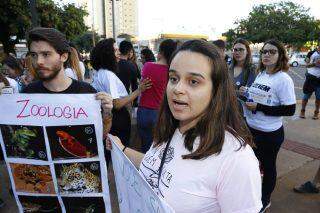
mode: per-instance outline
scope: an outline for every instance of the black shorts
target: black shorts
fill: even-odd
[[[315,76],[308,73],[306,73],[306,79],[303,86],[303,93],[305,94],[309,94],[314,92],[319,86],[320,88],[320,78],[318,78]]]

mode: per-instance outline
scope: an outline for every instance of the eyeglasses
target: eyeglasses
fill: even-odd
[[[279,50],[273,49],[268,49],[270,50],[265,49],[264,50],[260,50],[260,54],[266,55],[268,52],[268,55],[275,55],[278,51]]]
[[[246,50],[243,48],[233,48],[233,52],[244,52]]]

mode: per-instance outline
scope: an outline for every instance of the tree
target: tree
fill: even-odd
[[[315,19],[309,15],[309,10],[300,5],[295,4],[291,2],[279,2],[281,3],[264,4],[253,7],[253,8],[248,17],[235,22],[237,26],[233,29],[231,29],[224,34],[227,38],[228,41],[232,41],[235,37],[241,37],[256,43],[263,42],[269,39],[274,38],[279,40],[286,44],[292,45],[300,48],[305,42],[315,39],[314,36],[319,30],[319,26],[317,24]]]
[[[92,32],[87,32],[83,34],[74,39],[73,41],[77,48],[80,52],[90,52],[93,47],[93,43],[92,39],[93,37]],[[97,43],[100,39],[100,37],[96,34],[98,33],[94,33],[95,43]]]
[[[77,7],[73,4],[69,4],[61,6],[57,5],[53,0],[36,0],[36,6],[39,17],[39,24],[43,27],[50,27],[55,28],[66,34],[67,39],[71,40],[82,34],[88,30],[84,23],[83,19],[87,14],[86,10],[82,7]],[[3,45],[5,54],[6,53],[14,52],[14,45],[20,41],[18,40],[25,38],[25,34],[31,28],[31,15],[29,1],[27,0],[1,0],[0,3],[0,41]]]
[[[31,26],[31,21],[30,12],[28,9],[28,0],[1,0],[0,3],[0,41],[3,45],[4,52],[7,53],[14,52],[14,45],[20,41],[18,40],[24,38],[25,33],[27,29]]]

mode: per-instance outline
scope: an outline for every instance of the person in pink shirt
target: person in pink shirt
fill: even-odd
[[[159,47],[158,59],[157,62],[149,62],[145,63],[142,72],[142,79],[150,78],[152,82],[152,87],[148,90],[141,93],[139,105],[137,113],[137,122],[138,132],[142,142],[142,152],[145,153],[149,150],[153,140],[152,134],[153,128],[156,122],[159,108],[162,101],[165,90],[168,80],[168,63],[170,59],[172,54],[175,50],[177,46],[176,42],[170,39],[162,41]]]

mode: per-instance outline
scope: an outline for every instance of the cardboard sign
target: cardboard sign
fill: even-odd
[[[95,100],[94,94],[16,94],[14,95],[0,95],[0,141],[10,178],[14,195],[20,212],[111,212],[108,180],[102,138],[102,123],[100,102]]]
[[[158,197],[136,168],[128,158],[127,158],[116,144],[117,143],[112,142],[112,147],[113,147],[111,152],[116,185],[117,189],[119,206],[121,213],[141,213],[145,212],[152,213],[162,213],[164,212],[169,213],[174,211],[162,198]]]

